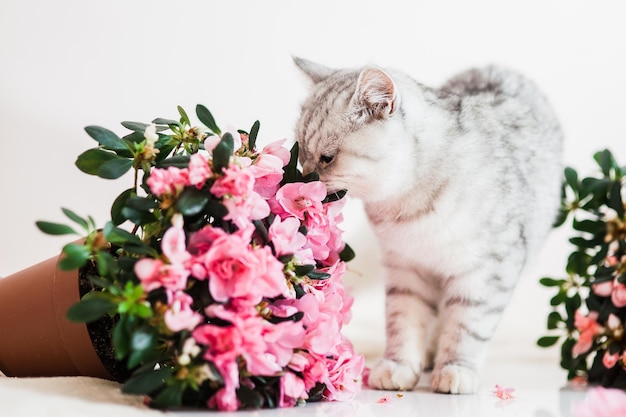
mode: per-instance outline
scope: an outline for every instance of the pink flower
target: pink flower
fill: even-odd
[[[274,247],[277,256],[288,254],[294,254],[298,263],[302,265],[308,265],[315,264],[315,258],[314,260],[312,250],[303,248],[307,242],[307,238],[299,230],[301,223],[297,218],[289,217],[282,220],[277,216],[269,227],[268,236]]]
[[[356,355],[351,344],[347,340],[337,345],[338,355],[335,359],[327,359],[328,375],[328,382],[324,395],[327,399],[343,401],[353,398],[359,390],[359,380],[364,368],[364,358],[360,355]]]
[[[175,167],[168,167],[167,169],[151,168],[150,174],[147,180],[147,184],[153,194],[159,197],[166,195],[174,196],[181,192],[185,186],[189,185],[188,170]]]
[[[584,400],[576,405],[574,409],[574,417],[609,417],[626,416],[626,393],[618,389],[609,389],[601,387],[593,387],[588,390]]]
[[[236,164],[232,164],[223,170],[224,175],[216,180],[210,190],[212,194],[219,198],[226,196],[235,197],[241,197],[246,196],[253,190],[255,181],[251,171]]]
[[[321,213],[323,209],[321,203],[325,198],[327,193],[325,185],[321,182],[315,181],[307,183],[289,183],[280,188],[276,194],[275,199],[285,212],[290,214],[300,219],[305,219],[305,214]]]
[[[503,400],[508,400],[513,398],[513,394],[512,393],[516,390],[512,388],[508,388],[500,387],[502,386],[496,384],[495,386],[494,395],[500,399]]]
[[[604,366],[608,369],[610,369],[614,367],[620,359],[621,355],[617,352],[611,355],[607,349],[602,359],[602,362]]]
[[[602,332],[602,327],[597,322],[598,312],[590,312],[586,317],[578,310],[576,310],[574,324],[580,333],[579,339],[574,346],[572,352],[574,356],[577,356],[587,352],[592,348],[594,336]]]
[[[268,199],[274,196],[283,177],[283,162],[279,157],[269,154],[265,154],[261,153],[256,159],[250,170],[255,178],[254,190],[262,196],[263,198]]]
[[[265,297],[272,297],[289,293],[283,271],[283,264],[272,255],[269,247],[263,247],[252,249],[242,237],[237,235],[225,235],[214,241],[206,253],[199,259],[205,268],[209,281],[209,288],[216,301],[224,302],[231,298],[244,298],[253,304],[258,304]]]
[[[606,297],[610,296],[613,290],[613,282],[611,281],[606,281],[601,283],[593,284],[592,286],[593,292],[597,295],[602,297]]]
[[[279,407],[293,407],[296,403],[298,399],[307,399],[308,397],[307,391],[303,380],[290,372],[286,372],[280,381],[280,390]]]
[[[212,173],[208,163],[207,157],[199,153],[191,155],[190,162],[188,167],[189,171],[189,181],[190,185],[195,185],[198,189],[203,187],[207,179],[211,177]]]
[[[283,140],[279,140],[271,143],[265,146],[261,152],[261,154],[265,154],[274,156],[280,159],[282,163],[282,167],[288,164],[291,158],[290,152],[287,148],[283,146],[286,141],[284,138]]]
[[[134,269],[135,273],[139,279],[145,291],[150,291],[162,287],[170,291],[174,291],[185,290],[190,271],[181,265],[175,264],[164,264],[161,260],[148,258],[143,258],[136,263]]]
[[[613,290],[611,296],[611,300],[616,307],[620,308],[626,306],[626,286],[616,280],[615,281],[613,286]]]
[[[244,196],[227,197],[222,201],[224,205],[228,210],[228,214],[224,218],[227,220],[231,220],[240,228],[242,228],[249,224],[251,220],[258,220],[267,217],[270,213],[270,208],[267,201],[254,191],[251,191],[248,195]]]
[[[179,290],[170,296],[169,304],[169,308],[164,315],[164,319],[167,326],[171,331],[176,332],[186,329],[187,330],[193,330],[202,320],[202,316],[191,309],[191,305],[193,302],[193,298],[184,292]]]

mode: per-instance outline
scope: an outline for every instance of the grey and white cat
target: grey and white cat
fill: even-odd
[[[412,390],[425,369],[432,369],[432,389],[445,393],[472,393],[478,390],[480,372],[490,340],[524,266],[539,249],[556,216],[560,198],[562,133],[553,109],[531,81],[513,72],[495,67],[471,70],[454,77],[439,89],[428,88],[401,72],[370,67],[354,70],[336,70],[295,57],[296,64],[314,82],[313,90],[303,105],[296,132],[304,172],[317,171],[331,192],[346,189],[349,196],[361,198],[382,249],[386,284],[386,347],[383,359],[370,371],[369,385],[378,389]]]

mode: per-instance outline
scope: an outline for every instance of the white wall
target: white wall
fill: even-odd
[[[306,83],[291,63],[291,54],[318,60],[330,66],[356,66],[373,63],[405,70],[424,83],[437,85],[454,73],[469,66],[498,62],[527,73],[541,85],[555,106],[566,131],[565,162],[586,171],[592,167],[591,153],[609,146],[626,165],[626,136],[624,130],[626,86],[626,27],[622,2],[526,1],[360,1],[318,0],[313,2],[281,1],[167,1],[1,0],[0,5],[0,225],[0,276],[5,276],[56,253],[67,240],[41,234],[33,224],[37,219],[63,221],[60,207],[68,207],[81,214],[91,214],[103,224],[113,198],[125,187],[124,181],[110,182],[83,174],[72,165],[77,155],[94,144],[81,128],[94,123],[122,132],[121,120],[149,121],[154,117],[175,117],[178,103],[191,111],[198,102],[209,106],[220,123],[246,128],[260,118],[262,141],[291,138],[300,103],[306,94]],[[350,284],[356,288],[355,321],[349,330],[363,351],[382,334],[382,295],[378,275],[378,250],[357,202],[351,202],[346,213],[346,238],[360,255],[351,267]],[[563,233],[552,236],[539,262],[526,277],[498,333],[501,339],[521,337],[529,343],[542,333],[549,294],[536,285],[537,277],[562,271],[568,248]]]

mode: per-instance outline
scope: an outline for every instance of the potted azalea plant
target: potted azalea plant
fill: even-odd
[[[568,378],[614,388],[626,389],[626,212],[624,203],[626,168],[618,164],[610,151],[605,150],[594,155],[599,168],[599,174],[581,179],[574,168],[566,168],[563,189],[561,214],[556,226],[563,225],[570,218],[573,235],[569,240],[574,248],[567,261],[565,278],[544,277],[540,283],[557,291],[550,302],[554,309],[547,317],[547,324],[550,334],[539,339],[538,344],[545,347],[561,343],[561,366],[568,371]]]
[[[193,125],[187,113],[179,106],[179,120],[156,118],[152,123],[122,122],[129,132],[124,138],[103,127],[89,126],[86,131],[98,144],[79,156],[75,165],[84,172],[104,178],[132,178],[132,183],[112,203],[111,219],[100,229],[91,217],[83,217],[63,208],[72,225],[40,221],[36,224],[44,232],[56,235],[75,235],[82,240],[65,245],[58,270],[79,270],[82,298],[66,312],[70,322],[103,324],[113,357],[106,369],[117,369],[115,378],[124,381],[123,392],[145,395],[151,406],[159,408],[197,407],[224,410],[283,407],[321,399],[338,400],[349,398],[358,390],[363,361],[340,331],[349,320],[352,301],[341,280],[347,263],[355,254],[342,238],[341,224],[344,192],[329,195],[316,174],[304,176],[297,167],[298,145],[284,149],[282,140],[257,149],[258,121],[249,130],[220,129],[206,106],[198,105],[195,112],[202,125]]]

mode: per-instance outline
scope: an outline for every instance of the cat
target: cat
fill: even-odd
[[[403,72],[371,66],[355,69],[336,70],[301,58],[294,58],[296,65],[312,80],[312,91],[304,103],[294,132],[300,148],[300,160],[304,173],[316,171],[330,192],[347,189],[347,195],[361,199],[382,251],[385,276],[386,344],[383,358],[371,369],[368,384],[375,389],[412,390],[425,370],[432,370],[431,385],[435,392],[459,394],[476,393],[489,342],[525,265],[538,251],[554,222],[560,204],[562,129],[552,108],[533,82],[512,71],[494,66],[472,69],[455,76],[439,88],[430,88],[417,82]]]

